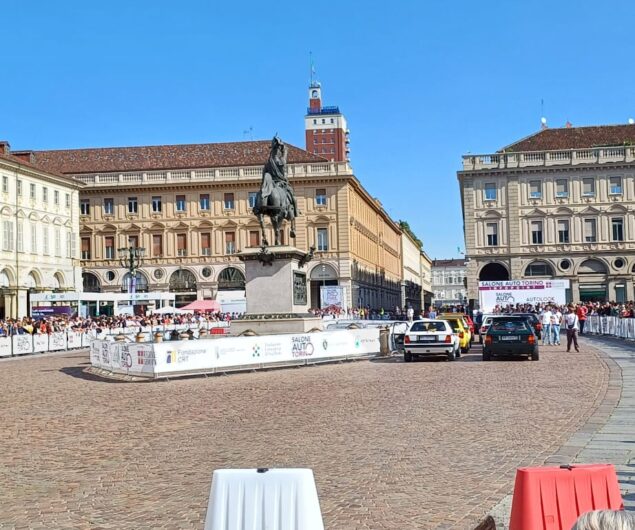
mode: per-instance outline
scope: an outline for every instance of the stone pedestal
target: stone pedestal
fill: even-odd
[[[245,263],[246,293],[247,306],[245,318],[231,323],[231,335],[239,335],[248,329],[260,334],[293,333],[303,333],[316,328],[322,329],[322,319],[308,313],[308,292],[307,275],[303,263],[307,254],[291,246],[278,246],[265,249],[255,248],[247,249],[237,256]]]

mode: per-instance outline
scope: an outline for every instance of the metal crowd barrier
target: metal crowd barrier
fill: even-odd
[[[635,318],[624,318],[612,316],[588,316],[585,325],[584,332],[600,335],[608,335],[630,340],[635,340]]]

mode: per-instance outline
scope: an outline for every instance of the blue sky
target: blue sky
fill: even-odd
[[[632,37],[635,3],[619,0],[607,6],[585,0],[472,2],[376,1],[219,1],[110,0],[106,2],[30,0],[3,1],[3,60],[0,83],[0,137],[9,141],[14,149],[46,149],[249,140],[246,130],[253,126],[253,139],[267,139],[277,132],[288,142],[304,147],[303,117],[307,103],[309,54],[312,50],[326,105],[338,105],[347,117],[351,133],[352,162],[356,175],[395,219],[407,219],[432,258],[456,257],[463,242],[461,209],[456,176],[463,154],[492,151],[539,130],[542,99],[549,126],[625,123],[635,115],[635,41]]]

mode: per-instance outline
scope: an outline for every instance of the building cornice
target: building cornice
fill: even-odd
[[[0,157],[0,168],[15,173],[31,177],[39,180],[43,180],[59,186],[77,190],[83,188],[84,184],[68,177],[60,176],[37,169],[30,165],[23,164],[17,161],[9,160],[6,158]]]

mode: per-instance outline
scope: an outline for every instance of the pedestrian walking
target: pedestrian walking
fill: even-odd
[[[552,336],[551,335],[551,319],[552,313],[549,307],[550,306],[546,306],[540,316],[541,320],[542,328],[542,344],[551,345]]]
[[[577,310],[577,315],[579,323],[579,329],[580,335],[584,334],[584,329],[588,311],[587,307],[584,304],[580,304]]]
[[[568,306],[568,311],[564,318],[564,322],[566,327],[567,339],[567,352],[570,352],[572,342],[575,348],[576,352],[579,352],[579,348],[578,344],[577,335],[580,328],[579,325],[579,320],[574,308],[573,305]]]
[[[557,307],[555,307],[552,312],[551,319],[551,325],[552,343],[556,345],[560,345],[560,333],[561,323],[563,315]]]

